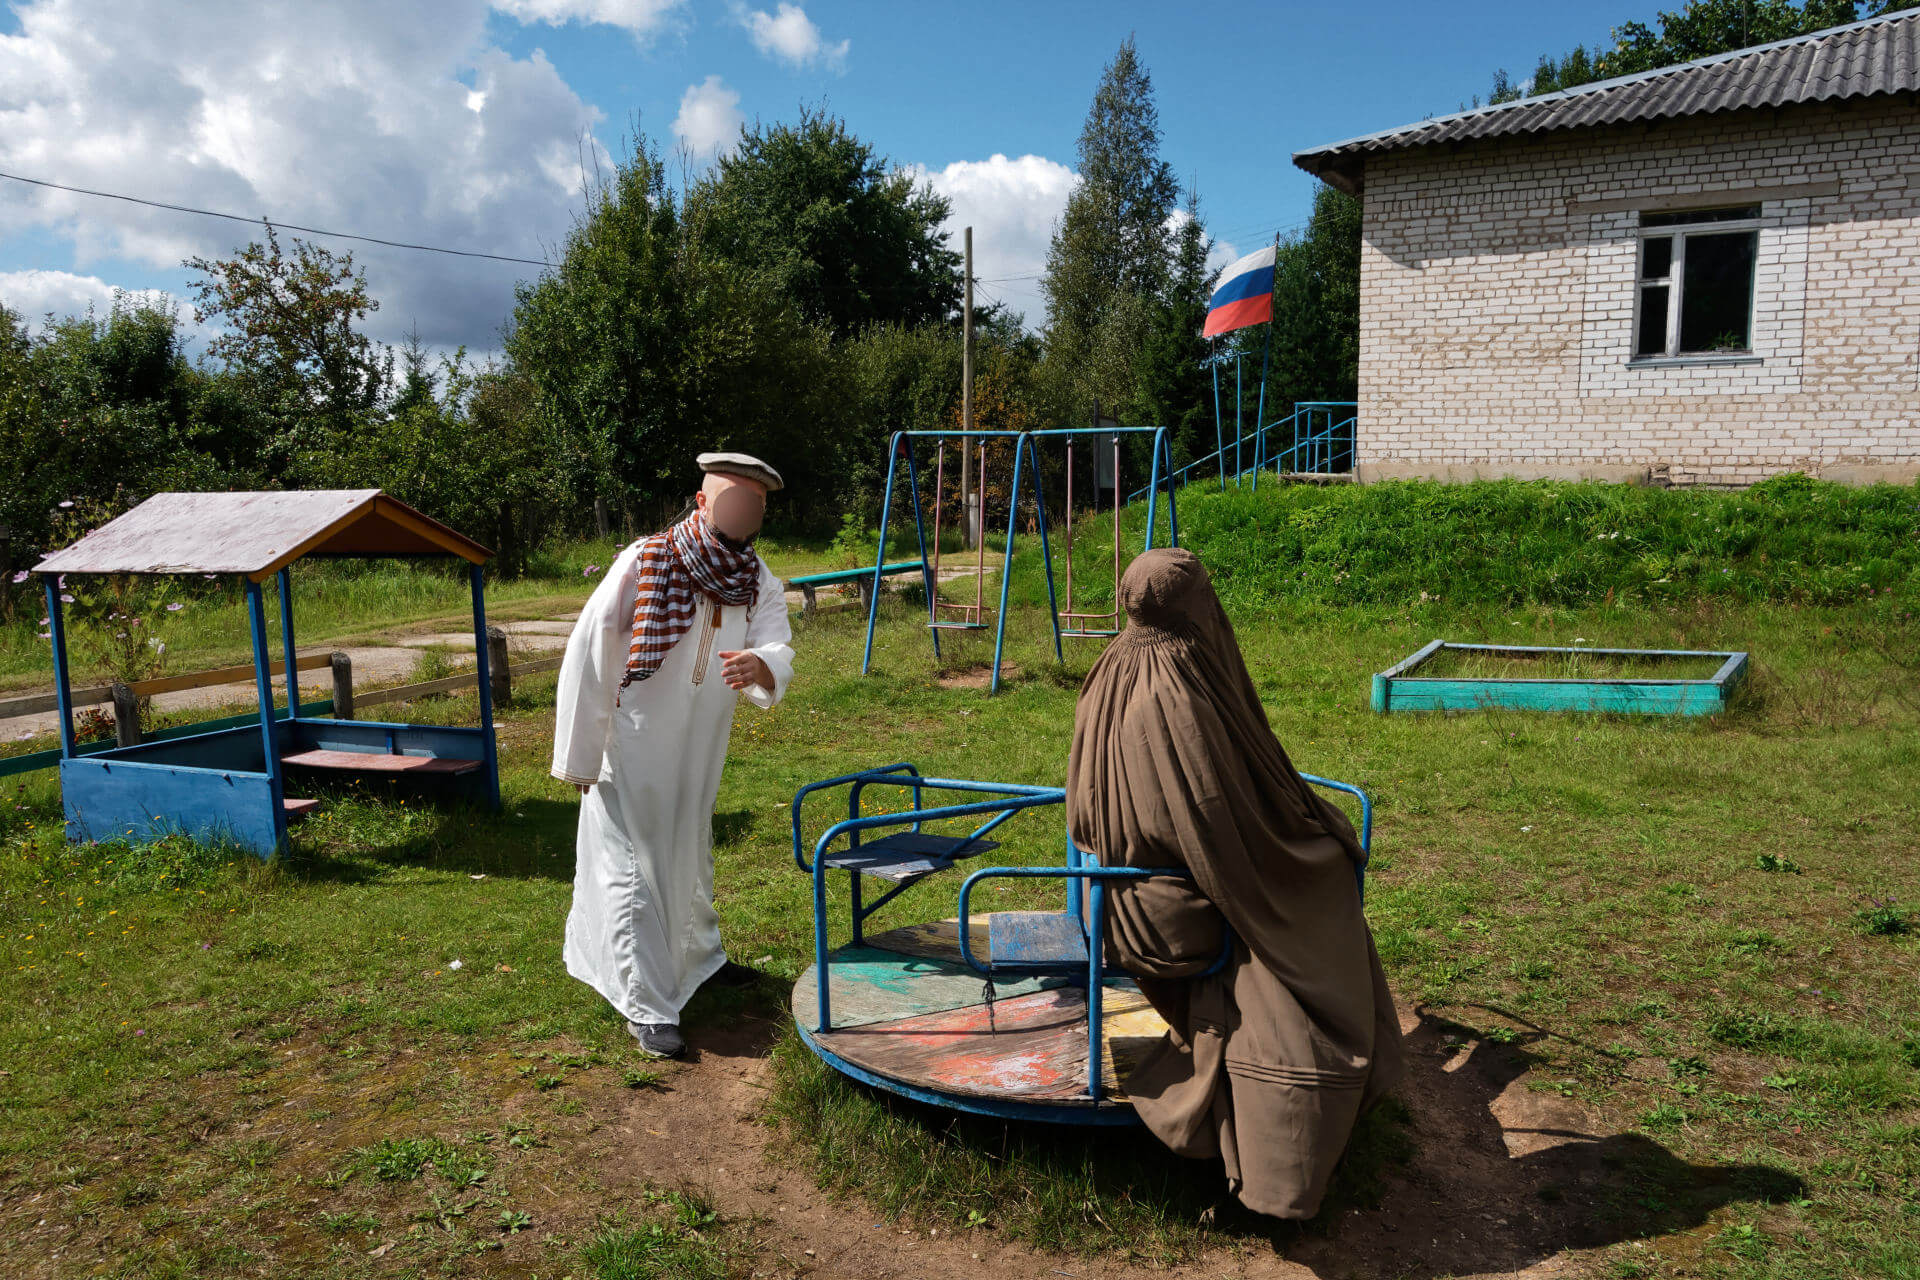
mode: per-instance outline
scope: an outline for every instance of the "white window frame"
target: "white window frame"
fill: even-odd
[[[1633,322],[1630,332],[1629,364],[1716,362],[1749,362],[1760,358],[1752,347],[1758,298],[1759,254],[1758,233],[1767,223],[1763,216],[1735,220],[1683,222],[1654,227],[1636,226],[1635,235]],[[1754,274],[1749,291],[1748,330],[1749,348],[1730,351],[1683,352],[1679,349],[1686,238],[1692,235],[1737,233],[1743,231],[1756,232]],[[1662,353],[1639,353],[1642,314],[1648,289],[1667,288],[1666,347]],[[1646,239],[1669,237],[1673,240],[1667,276],[1659,278],[1642,277]],[[1638,211],[1642,214],[1708,213],[1713,210],[1668,210],[1649,208]]]

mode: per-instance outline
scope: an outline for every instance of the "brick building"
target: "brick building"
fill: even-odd
[[[1426,121],[1296,154],[1294,163],[1363,200],[1358,478],[1573,477],[1675,484],[1740,485],[1793,469],[1855,483],[1920,477],[1920,12],[1909,12],[1692,63]]]

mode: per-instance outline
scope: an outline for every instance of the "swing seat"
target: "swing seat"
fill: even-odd
[[[938,621],[925,624],[931,629],[960,630],[986,630],[990,624],[983,622],[959,622]]]

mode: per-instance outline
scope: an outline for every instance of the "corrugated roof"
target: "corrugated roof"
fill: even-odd
[[[333,491],[160,493],[61,550],[51,553],[34,568],[36,573],[178,574],[191,572],[241,574],[260,581],[296,560],[312,554],[376,556],[452,554],[477,564],[491,557],[488,549],[376,489]]]
[[[1920,11],[1906,11],[1670,67],[1422,121],[1296,153],[1294,164],[1355,195],[1363,185],[1366,156],[1420,146],[1679,117],[1706,113],[1819,102],[1920,90]]]

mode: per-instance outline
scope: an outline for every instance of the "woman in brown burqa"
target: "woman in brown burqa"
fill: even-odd
[[[1126,969],[1172,1029],[1122,1079],[1123,1088],[1152,1132],[1178,1155],[1224,1159],[1230,1189],[1251,1209],[1287,1219],[1313,1216],[1357,1118],[1396,1080],[1401,1062],[1400,1028],[1362,909],[1355,871],[1363,857],[1350,821],[1302,780],[1272,732],[1226,616],[1200,561],[1188,550],[1160,548],[1137,557],[1119,584],[1128,624],[1090,671],[1078,704],[1068,779],[1068,820],[1074,842],[1108,866],[1186,867],[1193,877],[1109,883],[1105,934],[1109,960]],[[1223,922],[1235,940],[1224,970],[1200,979],[1223,946]]]

